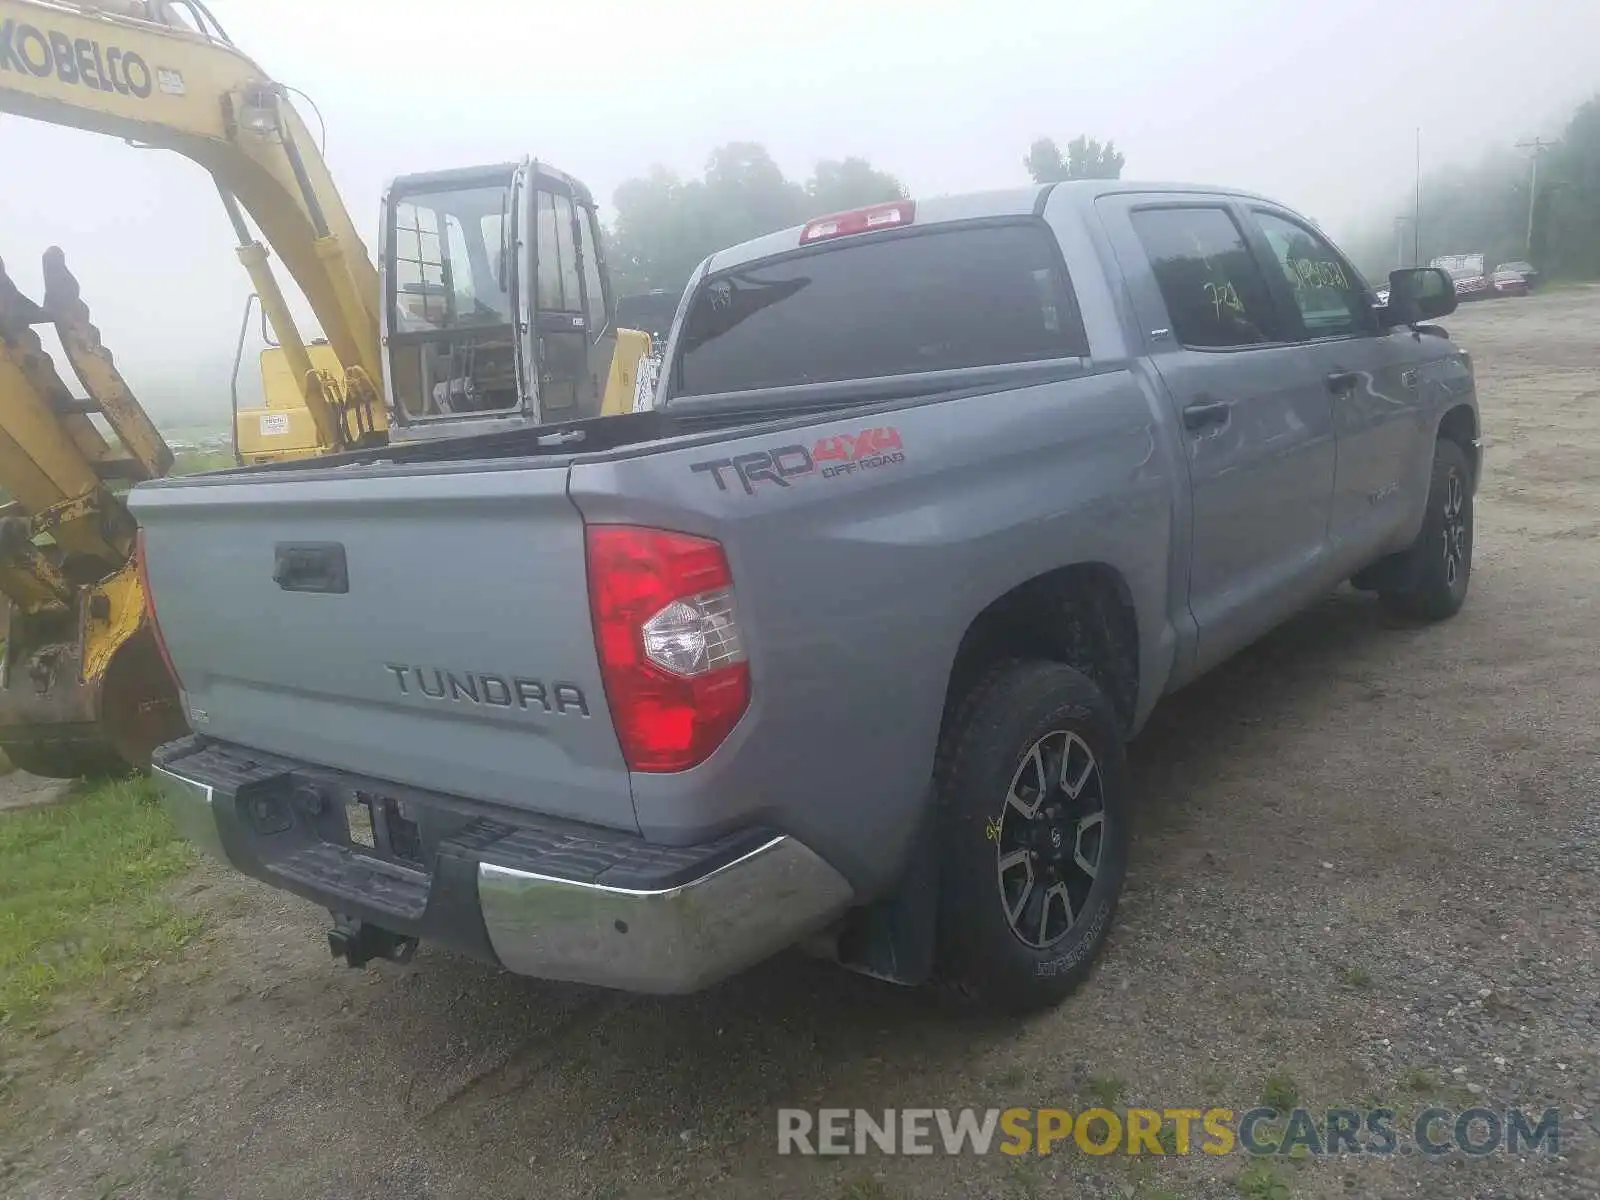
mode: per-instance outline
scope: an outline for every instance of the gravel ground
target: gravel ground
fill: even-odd
[[[1472,596],[1449,625],[1419,630],[1386,619],[1366,597],[1342,591],[1163,706],[1132,752],[1141,800],[1127,900],[1101,968],[1059,1011],[1024,1022],[958,1018],[932,999],[784,957],[703,996],[663,1002],[519,980],[426,948],[410,966],[349,973],[328,963],[321,913],[263,887],[204,868],[183,884],[183,903],[212,913],[215,932],[185,960],[153,973],[136,1002],[117,1014],[86,1006],[20,1049],[0,1152],[0,1190],[17,1197],[605,1197],[711,1196],[861,1200],[919,1197],[1590,1197],[1600,1196],[1600,800],[1596,800],[1600,630],[1600,288],[1475,305],[1447,322],[1477,360],[1488,444]],[[1240,1158],[778,1158],[774,1134],[777,1106],[1226,1105],[1240,1110],[1289,1091],[1311,1106],[1559,1106],[1565,1115],[1560,1155],[1337,1160],[1287,1163],[1269,1180]]]

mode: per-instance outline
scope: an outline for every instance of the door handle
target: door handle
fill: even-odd
[[[1191,431],[1198,431],[1213,425],[1221,426],[1228,422],[1231,412],[1232,403],[1224,401],[1214,401],[1189,405],[1183,409],[1183,421],[1186,428]]]
[[[1356,372],[1336,370],[1328,374],[1326,378],[1327,387],[1331,393],[1338,394],[1356,389],[1360,382],[1360,375]]]
[[[273,578],[281,590],[314,593],[347,594],[349,590],[348,569],[344,546],[338,542],[319,543],[278,543],[275,547]]]

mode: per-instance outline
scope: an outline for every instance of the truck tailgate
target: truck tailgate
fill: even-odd
[[[444,470],[388,466],[172,481],[135,490],[131,504],[144,530],[146,563],[161,625],[196,733],[346,771],[631,831],[637,829],[627,773],[606,708],[588,610],[582,518],[567,496],[568,466],[563,462],[485,470],[482,462]]]

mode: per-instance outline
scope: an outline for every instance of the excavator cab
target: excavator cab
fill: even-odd
[[[405,176],[394,181],[384,199],[381,282],[391,440],[404,440],[528,426],[630,411],[639,363],[649,352],[648,335],[616,328],[594,201],[582,183],[544,164],[527,159],[520,163]]]

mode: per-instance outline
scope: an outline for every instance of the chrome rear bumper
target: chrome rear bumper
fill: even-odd
[[[151,767],[151,775],[162,795],[165,809],[179,833],[203,852],[225,863],[230,860],[222,844],[213,807],[214,791],[212,787],[156,766]]]
[[[795,838],[778,835],[729,860],[725,853],[716,867],[661,888],[626,888],[513,868],[494,861],[491,847],[463,874],[436,868],[426,883],[426,903],[420,916],[382,910],[382,897],[364,890],[383,865],[344,847],[321,846],[321,861],[344,854],[352,869],[325,868],[316,885],[286,884],[270,855],[269,839],[288,835],[278,827],[264,834],[241,815],[234,794],[158,764],[151,770],[175,827],[200,849],[246,873],[307,897],[337,913],[353,913],[393,933],[436,939],[488,958],[483,941],[501,966],[521,975],[657,994],[685,993],[701,989],[796,943],[843,913],[852,901],[852,889],[839,873]]]
[[[479,900],[491,943],[505,968],[520,974],[654,993],[681,993],[699,990],[800,940],[843,911],[852,899],[848,883],[826,863],[796,839],[781,835],[706,876],[657,892],[614,889],[481,864],[478,873]]]

